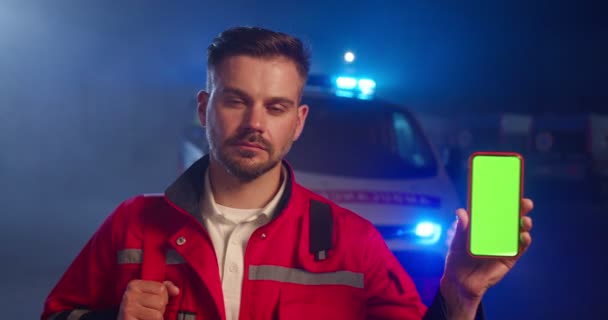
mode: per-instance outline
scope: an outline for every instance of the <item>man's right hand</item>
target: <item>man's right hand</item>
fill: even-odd
[[[121,303],[118,320],[162,320],[169,297],[176,297],[179,293],[179,288],[169,280],[162,283],[153,281],[135,280],[131,280],[128,284]]]

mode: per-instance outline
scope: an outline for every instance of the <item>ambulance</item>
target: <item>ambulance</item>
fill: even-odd
[[[371,221],[383,236],[388,246],[401,261],[409,261],[408,272],[417,275],[441,275],[449,238],[449,230],[455,220],[455,209],[462,207],[454,186],[448,176],[437,151],[431,143],[414,116],[405,108],[373,97],[375,82],[371,79],[348,77],[338,77],[328,81],[315,81],[319,79],[312,75],[301,101],[310,107],[304,130],[299,140],[295,142],[286,159],[293,167],[297,181],[304,186]],[[180,162],[183,170],[207,152],[204,129],[198,124],[189,128],[180,150]],[[421,292],[423,298],[435,292]],[[423,290],[429,286],[419,283],[419,288]],[[438,284],[437,277],[432,282]]]

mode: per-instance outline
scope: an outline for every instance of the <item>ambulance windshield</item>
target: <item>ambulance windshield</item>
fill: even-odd
[[[299,140],[295,142],[287,158],[295,170],[313,173],[350,177],[389,179],[420,178],[437,175],[437,163],[426,140],[407,112],[377,101],[336,98],[318,98],[303,99],[310,107],[304,130]]]

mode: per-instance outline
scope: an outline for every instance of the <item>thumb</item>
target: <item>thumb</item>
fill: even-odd
[[[465,250],[467,241],[467,231],[469,220],[468,214],[467,214],[466,210],[462,209],[458,209],[456,212],[457,220],[456,225],[450,247],[450,250],[458,252]]]
[[[469,215],[466,210],[462,209],[458,209],[456,212],[457,217],[458,221],[457,226],[457,231],[459,232],[463,232],[467,230],[469,223]]]
[[[170,297],[174,297],[180,294],[180,290],[173,282],[169,281],[165,281],[162,283],[166,286],[167,290],[168,293]]]

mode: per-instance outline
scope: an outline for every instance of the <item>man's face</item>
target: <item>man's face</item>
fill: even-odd
[[[213,70],[209,79],[209,93],[200,92],[198,96],[198,106],[199,118],[206,131],[211,157],[222,165],[229,172],[243,181],[251,181],[277,166],[288,152],[292,144],[302,132],[308,109],[306,105],[298,105],[303,82],[294,63],[285,57],[267,58],[256,58],[248,56],[235,56],[227,58]]]

